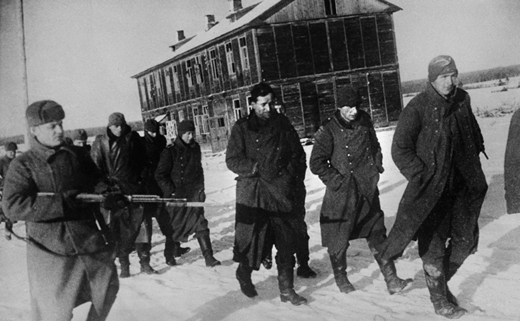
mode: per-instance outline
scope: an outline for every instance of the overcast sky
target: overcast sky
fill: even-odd
[[[105,125],[109,114],[115,111],[123,112],[129,120],[140,120],[140,108],[136,80],[129,77],[172,57],[170,46],[176,42],[176,31],[182,29],[188,37],[202,31],[205,25],[204,16],[213,13],[219,21],[228,13],[229,5],[227,0],[23,0],[24,8],[29,102],[44,99],[53,99],[63,105],[67,115],[64,125],[67,129]],[[428,1],[406,0],[388,0],[403,9],[393,14],[402,81],[425,78],[428,62],[439,53],[453,55],[460,72],[519,64],[520,42],[519,24],[520,0],[442,0]],[[17,0],[0,0],[0,137],[23,133],[23,116],[24,112],[21,70],[22,64],[18,34]],[[244,7],[259,0],[243,0]]]

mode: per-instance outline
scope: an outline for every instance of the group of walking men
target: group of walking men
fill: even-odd
[[[146,193],[203,202],[205,195],[200,146],[194,140],[195,125],[190,121],[180,122],[176,141],[168,148],[155,120],[146,121],[144,139],[132,130],[121,113],[110,114],[106,134],[97,136],[89,153],[79,147],[64,143],[62,121],[66,115],[57,102],[47,100],[33,103],[27,108],[26,117],[31,133],[31,149],[13,161],[5,180],[3,208],[8,219],[27,221],[27,255],[33,320],[70,320],[73,308],[84,302],[92,301],[88,320],[105,320],[120,287],[113,258],[118,257],[121,268],[120,277],[130,277],[129,254],[135,249],[139,256],[142,273],[156,273],[150,265],[152,216],[156,217],[162,232],[166,237],[164,254],[167,264],[176,265],[175,258],[190,250],[179,246],[192,234],[198,239],[207,267],[221,264],[213,257],[207,221],[202,208],[180,208],[173,214],[160,205],[127,203],[124,195]],[[472,111],[468,94],[456,86],[457,69],[451,56],[437,56],[428,65],[428,82],[426,90],[414,98],[401,113],[392,144],[392,159],[409,182],[399,206],[395,223],[388,236],[379,199],[379,176],[384,172],[381,149],[369,114],[360,109],[360,95],[353,89],[338,93],[338,109],[317,131],[309,163],[311,172],[319,176],[326,188],[320,215],[322,245],[327,248],[335,281],[341,293],[348,293],[356,290],[348,278],[346,254],[350,240],[365,238],[379,266],[390,295],[402,291],[412,280],[398,278],[394,260],[401,256],[411,240],[417,240],[428,289],[436,313],[449,318],[457,318],[466,313],[448,289],[447,283],[470,254],[476,251],[479,231],[477,222],[487,186],[478,155],[484,151],[483,138]],[[276,247],[276,264],[281,301],[299,305],[308,301],[294,291],[294,267],[298,261],[297,276],[314,278],[317,274],[308,266],[309,256],[307,227],[305,223],[305,189],[306,155],[296,131],[287,117],[274,106],[276,94],[267,83],[259,83],[251,89],[252,110],[248,116],[237,121],[232,128],[226,153],[226,165],[236,175],[236,215],[233,260],[238,263],[236,275],[241,291],[250,298],[258,295],[250,274],[262,266],[270,269],[272,248]],[[78,193],[95,193],[106,195],[101,209],[95,204],[82,202],[76,198]]]

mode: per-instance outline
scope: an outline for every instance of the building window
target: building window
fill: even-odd
[[[207,114],[199,114],[199,110],[198,107],[193,107],[193,117],[197,135],[204,134],[209,134],[209,115]],[[207,111],[208,109],[205,105],[202,109],[203,112]]]
[[[185,65],[186,63],[186,78],[188,82],[188,86],[191,87],[194,85],[195,73],[195,72],[192,60],[186,60]]]
[[[233,108],[235,119],[236,120],[240,120],[238,119],[242,118],[242,110],[240,104],[240,100],[238,99],[234,99],[233,102]]]
[[[337,14],[336,9],[336,5],[335,0],[324,0],[325,10],[327,16],[335,15]]]
[[[179,122],[182,122],[185,118],[184,110],[179,110],[178,114]]]
[[[246,98],[247,104],[247,109],[248,115],[249,115],[252,109],[252,98],[251,96],[247,96]]]
[[[173,78],[174,88],[175,92],[180,92],[179,74],[179,67],[180,66],[176,65],[174,66],[173,67]]]
[[[195,77],[197,84],[202,84],[203,82],[202,69],[201,60],[200,56],[194,58],[194,69]]]
[[[211,49],[210,52],[210,68],[212,76],[213,79],[217,79],[219,78],[218,57],[217,53],[215,49]]]
[[[231,42],[227,42],[225,46],[226,52],[226,56],[228,68],[228,72],[230,75],[234,75],[236,71],[236,70],[233,53],[232,46]]]
[[[239,38],[240,55],[242,67],[243,70],[249,70],[248,51],[246,40],[246,38],[244,37]]]

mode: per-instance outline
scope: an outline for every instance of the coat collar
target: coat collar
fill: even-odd
[[[59,146],[55,148],[48,147],[40,143],[36,138],[37,137],[32,137],[33,141],[31,146],[31,150],[39,157],[43,159],[47,162],[51,162],[51,158],[57,154],[57,153],[62,151],[74,154],[74,152],[70,149],[72,148],[64,143],[63,143]]]

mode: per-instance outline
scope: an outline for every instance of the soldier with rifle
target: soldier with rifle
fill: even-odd
[[[26,109],[26,118],[31,135],[30,150],[12,161],[5,179],[4,188],[3,209],[8,220],[26,221],[27,263],[32,315],[32,320],[44,320],[63,321],[72,319],[72,312],[74,308],[86,302],[92,302],[87,320],[93,321],[105,320],[115,300],[119,287],[116,267],[114,263],[114,249],[99,211],[99,206],[92,204],[85,204],[75,197],[80,193],[94,193],[97,187],[101,188],[100,179],[96,166],[88,156],[77,147],[65,144],[62,121],[65,116],[62,106],[53,101],[46,100],[33,103]],[[107,202],[116,202],[117,198],[108,196]]]

